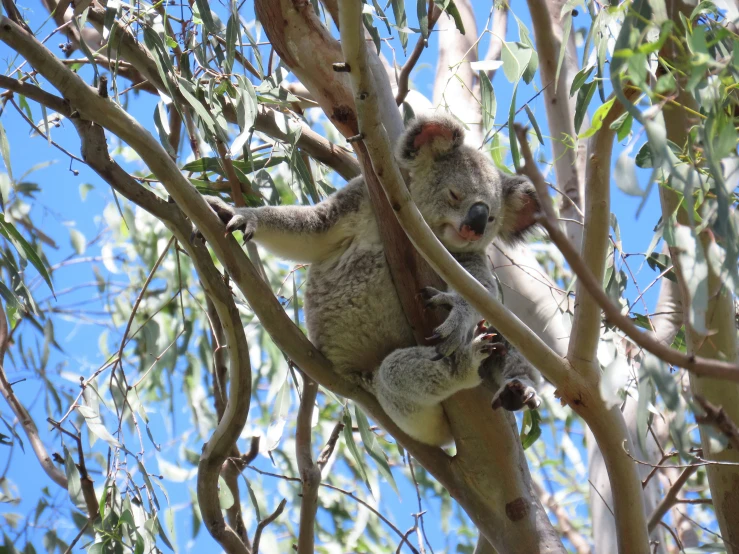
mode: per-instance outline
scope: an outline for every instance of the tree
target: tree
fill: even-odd
[[[638,0],[613,3],[529,0],[526,6],[476,6],[464,0],[419,2],[415,18],[401,2],[261,0],[246,4],[43,1],[56,26],[49,36],[36,9],[4,0],[0,32],[7,60],[0,148],[7,172],[2,184],[3,306],[0,328],[0,388],[10,410],[0,411],[6,430],[0,437],[9,460],[1,481],[5,503],[20,503],[28,513],[7,512],[6,551],[121,551],[147,552],[172,545],[186,528],[179,510],[192,512],[192,539],[212,550],[200,526],[227,552],[367,552],[449,550],[484,552],[618,552],[739,551],[739,373],[734,296],[738,283],[736,218],[739,13],[729,2],[685,4],[678,0]],[[200,193],[219,194],[238,205],[314,203],[360,172],[366,180],[399,296],[421,343],[436,324],[417,299],[420,288],[443,281],[470,301],[552,383],[542,408],[518,416],[491,410],[488,389],[465,390],[444,403],[456,440],[452,451],[422,446],[397,428],[367,391],[337,374],[301,331],[303,267],[286,265],[229,236]],[[502,171],[518,171],[533,180],[542,201],[541,236],[523,248],[489,250],[504,292],[502,304],[464,271],[435,239],[413,204],[391,150],[407,118],[431,109],[449,109]],[[59,237],[49,233],[40,205],[47,189],[12,171],[18,156],[48,165],[49,153],[27,149],[27,129],[69,158],[70,172],[110,188],[101,231],[92,241],[70,226],[71,254],[58,258]],[[24,483],[18,466],[31,452],[47,476],[44,483]],[[648,238],[638,255],[624,250],[619,219]],[[425,82],[422,58],[436,64],[432,101],[409,85]],[[68,321],[92,324],[78,353],[69,348]],[[46,46],[54,35],[66,37],[58,55]],[[382,497],[399,493],[407,500],[400,509]],[[82,224],[80,205],[64,217]],[[629,212],[623,194],[640,198]],[[630,257],[654,271],[634,271]],[[584,480],[586,443],[590,478]]]

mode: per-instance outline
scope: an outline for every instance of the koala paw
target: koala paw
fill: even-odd
[[[497,409],[501,407],[509,411],[516,411],[521,409],[525,406],[532,410],[538,408],[541,402],[533,385],[527,378],[512,378],[505,382],[495,395],[492,402],[492,408]]]
[[[434,330],[434,334],[427,339],[435,346],[439,358],[449,357],[470,341],[472,337],[472,330],[469,326],[466,304],[454,293],[443,292],[427,286],[420,292],[424,299],[425,308],[445,307],[451,310],[444,322]]]
[[[474,366],[477,367],[486,359],[494,355],[503,356],[507,353],[507,349],[505,345],[497,340],[500,337],[494,333],[487,333],[478,335],[474,338],[470,346]]]
[[[230,233],[240,229],[243,233],[245,242],[250,241],[257,229],[257,220],[252,208],[237,208],[228,204],[218,197],[210,196],[203,196],[213,210],[226,225],[227,231]]]

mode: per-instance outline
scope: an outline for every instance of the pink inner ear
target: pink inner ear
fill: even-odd
[[[525,195],[522,201],[521,205],[516,214],[516,219],[513,231],[515,233],[519,233],[524,231],[536,223],[535,216],[539,210],[539,206],[537,201],[528,195]]]
[[[435,137],[442,137],[448,140],[453,140],[453,131],[447,127],[436,123],[429,123],[431,124],[424,125],[419,133],[415,137],[413,145],[417,149],[431,142]]]

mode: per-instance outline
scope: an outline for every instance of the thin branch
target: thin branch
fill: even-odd
[[[270,524],[280,516],[284,510],[287,501],[284,497],[273,513],[259,522],[256,529],[253,544],[252,554],[258,554],[262,532],[266,526]]]
[[[651,333],[644,332],[635,325],[632,320],[622,314],[620,307],[616,306],[606,294],[572,244],[557,227],[544,217],[539,217],[537,221],[543,225],[549,234],[551,240],[559,249],[582,284],[605,314],[608,323],[617,327],[639,346],[668,363],[685,369],[697,375],[739,382],[739,365],[682,353],[656,340]]]
[[[302,495],[300,507],[300,518],[297,550],[298,554],[312,554],[314,550],[314,539],[315,521],[318,503],[318,491],[321,480],[321,470],[313,461],[311,436],[312,430],[312,419],[319,385],[313,380],[302,374],[303,380],[302,396],[296,421],[295,446],[297,463],[302,485]]]
[[[499,7],[494,4],[493,17],[493,26],[488,50],[485,56],[485,60],[490,61],[496,61],[500,60],[502,52],[503,44],[505,40],[507,31],[508,15],[509,7],[508,0],[503,0]],[[492,80],[496,70],[487,71],[488,77]]]
[[[118,353],[118,363],[122,368],[123,351],[127,343],[127,339],[136,314],[144,295],[156,272],[169,251],[170,246],[174,243],[175,238],[173,235],[170,239],[162,252],[156,261],[143,284],[141,289],[135,301],[125,329],[123,334]]]
[[[662,500],[648,519],[648,530],[651,533],[659,523],[667,512],[672,508],[677,501],[677,495],[693,473],[698,469],[698,465],[690,465],[683,470],[680,475],[666,493]]]
[[[705,425],[712,425],[727,437],[729,443],[733,449],[739,451],[739,428],[736,423],[732,421],[722,406],[716,406],[708,401],[706,398],[699,394],[694,394],[694,397],[706,414],[695,416],[696,422]]]
[[[324,447],[317,458],[317,464],[321,471],[325,467],[334,451],[338,439],[344,427],[344,423],[339,420],[334,427]]]
[[[403,540],[404,534],[390,521],[380,512],[375,508],[351,492],[336,486],[321,482],[320,486],[339,492],[347,496],[362,505],[374,514],[397,534]],[[301,483],[301,479],[265,471],[250,465],[248,468],[260,474],[273,477],[292,482]],[[409,547],[415,554],[419,554],[413,545],[406,541]]]
[[[417,63],[423,51],[428,45],[427,39],[422,36],[420,36],[412,52],[398,74],[398,87],[395,100],[398,106],[402,105],[409,91],[409,77],[411,72]],[[442,12],[434,3],[433,0],[429,0],[427,9],[428,17],[428,30],[431,32]]]
[[[590,545],[583,535],[578,532],[571,523],[568,513],[557,501],[554,496],[547,493],[541,485],[534,481],[534,487],[543,504],[548,507],[557,518],[559,525],[559,529],[563,536],[567,538],[575,549],[576,554],[591,554],[591,549]]]
[[[0,391],[17,418],[26,435],[43,470],[53,481],[66,490],[67,486],[67,478],[55,465],[39,435],[38,430],[30,414],[18,399],[6,377],[4,366],[4,357],[9,341],[9,336],[7,318],[1,302],[0,305]]]
[[[49,417],[47,420],[51,425],[74,440],[77,444],[78,456],[78,466],[80,477],[80,486],[88,513],[88,519],[93,521],[99,516],[99,505],[93,482],[87,471],[83,451],[81,433],[78,431],[73,433],[65,429],[56,421]]]
[[[238,177],[234,167],[233,162],[226,146],[222,141],[217,139],[217,151],[226,173],[226,176],[230,185],[232,199],[237,207],[242,207],[246,206],[243,196],[244,194],[252,196],[256,194],[248,183],[242,183]]]

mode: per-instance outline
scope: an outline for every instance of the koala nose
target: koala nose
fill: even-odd
[[[460,235],[467,240],[475,241],[481,238],[485,231],[489,215],[489,209],[484,203],[476,203],[471,207],[460,228]]]

